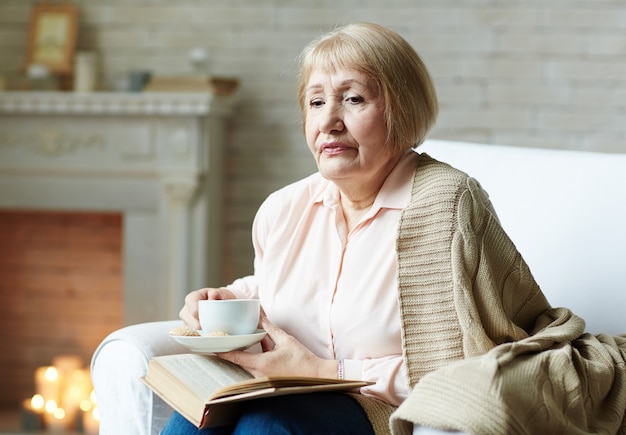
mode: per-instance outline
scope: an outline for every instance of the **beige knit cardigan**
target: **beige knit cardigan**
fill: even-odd
[[[593,335],[584,333],[584,321],[565,308],[551,308],[521,256],[500,225],[486,194],[477,181],[443,163],[421,153],[415,172],[410,205],[403,211],[398,230],[397,247],[399,298],[402,320],[403,350],[411,394],[397,410],[371,398],[356,396],[368,414],[377,433],[410,434],[414,424],[478,434],[553,434],[626,433],[626,336]]]

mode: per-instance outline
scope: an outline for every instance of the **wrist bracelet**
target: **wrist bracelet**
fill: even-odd
[[[338,379],[343,380],[344,378],[344,360],[338,360]]]

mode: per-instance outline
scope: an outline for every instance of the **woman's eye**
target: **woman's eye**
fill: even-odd
[[[312,100],[309,102],[309,106],[314,108],[316,107],[320,107],[324,104],[322,100]]]
[[[356,104],[360,103],[364,101],[364,98],[360,96],[350,96],[345,99],[347,103]]]

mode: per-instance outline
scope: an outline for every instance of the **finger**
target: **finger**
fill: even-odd
[[[183,307],[179,312],[179,316],[185,323],[189,328],[194,329],[200,329],[200,326],[198,318],[198,301],[202,300],[207,298],[207,294],[210,289],[205,288],[198,290],[194,291],[187,294],[185,298],[185,303]]]
[[[242,351],[228,351],[230,352],[216,353],[216,355],[220,358],[240,366],[254,375],[255,375],[254,355],[248,352]]]
[[[205,299],[226,300],[229,299],[236,299],[237,297],[232,291],[225,287],[221,287],[219,288],[211,288],[205,289],[207,292]]]
[[[207,289],[206,299],[215,300],[220,300],[227,299],[221,290],[222,289],[213,288],[209,289]]]
[[[184,308],[179,312],[179,316],[186,326],[190,328],[190,329],[197,330],[201,329],[199,321],[197,318],[197,313],[195,318],[194,315],[190,314],[191,313]]]
[[[263,320],[266,316],[265,312],[262,306],[260,306],[260,310],[259,319],[257,326],[257,329],[263,329],[263,325],[262,324]]]
[[[276,345],[270,337],[266,335],[260,342],[262,351],[265,352],[272,351]]]
[[[261,321],[263,329],[267,332],[267,336],[277,345],[281,339],[287,335],[282,329],[275,325],[265,316]]]
[[[200,329],[199,320],[189,311],[189,308],[186,304],[179,312],[179,317],[185,324],[188,327],[195,330]]]

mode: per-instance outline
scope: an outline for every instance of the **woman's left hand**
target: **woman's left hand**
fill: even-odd
[[[331,378],[337,378],[337,361],[319,358],[292,336],[270,322],[267,318],[262,318],[262,325],[268,335],[260,342],[264,353],[253,353],[242,351],[234,351],[217,354],[220,358],[235,363],[251,373],[254,377],[273,376],[297,376]]]

